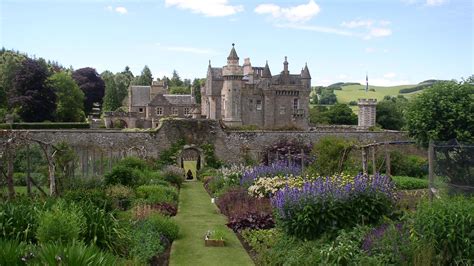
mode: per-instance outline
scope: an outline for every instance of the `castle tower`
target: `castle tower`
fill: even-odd
[[[262,78],[272,78],[272,75],[268,65],[268,61],[266,61],[266,65],[265,66],[262,74]]]
[[[358,99],[358,105],[359,109],[358,116],[358,127],[361,129],[367,129],[376,125],[376,110],[377,100],[375,99]]]
[[[231,126],[242,126],[241,109],[241,95],[243,72],[242,68],[239,64],[239,57],[238,57],[233,44],[232,43],[232,48],[228,57],[227,58],[227,65],[223,67],[222,74],[224,80],[221,94],[222,96],[222,117],[225,124]]]
[[[311,76],[309,70],[307,66],[307,64],[306,63],[304,69],[302,69],[301,74],[301,80],[306,89],[311,89]]]

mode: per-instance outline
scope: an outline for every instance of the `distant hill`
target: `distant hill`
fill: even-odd
[[[417,84],[407,85],[392,86],[386,87],[369,85],[369,91],[365,92],[365,85],[358,83],[348,83],[340,82],[332,84],[323,88],[331,88],[333,89],[339,103],[346,103],[348,104],[352,101],[356,101],[360,98],[374,98],[380,101],[387,95],[393,96],[402,95],[407,98],[411,98],[422,90],[433,85],[434,84],[443,80],[426,80]]]

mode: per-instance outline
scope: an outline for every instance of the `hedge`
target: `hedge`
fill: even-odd
[[[60,122],[58,123],[16,123],[10,124],[4,123],[0,124],[0,129],[89,129],[91,124],[87,123],[74,123]]]

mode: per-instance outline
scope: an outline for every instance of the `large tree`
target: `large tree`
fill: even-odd
[[[168,85],[175,87],[179,87],[184,85],[182,84],[184,84],[179,75],[177,71],[175,70],[173,70],[172,77],[170,81],[170,84]]]
[[[86,114],[89,114],[91,111],[94,103],[102,104],[103,99],[105,91],[105,83],[95,69],[88,67],[82,68],[73,72],[72,76],[81,89],[84,93],[85,97],[84,102],[84,109]]]
[[[115,77],[113,73],[109,71],[103,71],[105,72],[101,73],[101,77],[103,80],[105,84],[105,92],[102,111],[114,111],[117,107],[118,103],[117,102],[117,92],[115,80]]]
[[[406,106],[407,100],[403,97],[391,97],[389,96],[384,98],[384,100],[379,102],[376,108],[376,123],[380,125],[383,129],[400,130],[404,126],[405,122],[403,111],[405,104]]]
[[[13,82],[17,70],[21,65],[21,64],[25,59],[27,57],[17,52],[2,49],[0,53],[0,109],[6,108],[8,103],[7,98],[8,92],[13,86]]]
[[[114,78],[116,86],[117,96],[117,101],[118,105],[117,108],[122,106],[123,104],[124,99],[128,96],[128,88],[132,80],[133,75],[131,79],[130,76],[126,73],[117,73]]]
[[[132,84],[135,85],[150,86],[152,83],[153,79],[151,71],[147,65],[146,64],[142,71],[140,76],[135,77]]]
[[[46,85],[45,82],[50,74],[45,64],[40,63],[39,61],[27,58],[22,63],[15,73],[15,77],[13,81],[12,88],[9,92],[9,104],[11,108],[15,108],[17,112],[24,121],[29,122],[39,122],[47,120],[53,120],[56,107],[56,96],[53,90]]]
[[[410,135],[416,139],[422,145],[427,146],[430,140],[437,141],[445,141],[455,139],[462,142],[474,142],[474,76],[471,76],[468,80],[459,82],[454,81],[440,82],[435,84],[430,88],[423,90],[410,104],[406,114],[407,126]]]
[[[77,84],[72,78],[70,74],[65,72],[59,72],[54,74],[49,78],[47,83],[49,87],[53,89],[56,94],[57,98],[56,120],[64,122],[79,122],[84,121],[85,117],[84,110],[84,94]]]
[[[329,109],[325,114],[326,116],[329,120],[330,124],[345,125],[353,125],[357,124],[357,117],[353,112],[350,107],[346,104],[336,104],[329,108]]]

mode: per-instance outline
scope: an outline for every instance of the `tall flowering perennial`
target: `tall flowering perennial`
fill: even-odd
[[[271,200],[272,204],[276,211],[278,223],[288,234],[307,239],[312,239],[318,237],[325,232],[329,232],[344,228],[349,228],[357,224],[375,223],[383,216],[391,212],[396,197],[394,185],[388,177],[381,175],[370,177],[359,174],[351,182],[347,182],[341,177],[333,177],[321,178],[307,182],[300,188],[288,186],[276,192],[275,196]]]
[[[246,186],[250,185],[259,178],[264,177],[268,177],[272,178],[276,176],[296,176],[301,174],[301,167],[297,165],[293,164],[289,164],[284,161],[279,161],[267,166],[268,165],[260,165],[253,168],[244,172],[240,181],[241,185]]]

